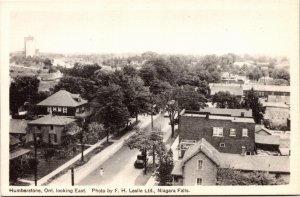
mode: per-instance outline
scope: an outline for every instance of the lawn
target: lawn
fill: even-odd
[[[37,175],[38,179],[39,179],[50,173],[54,170],[68,161],[77,155],[81,153],[81,146],[78,145],[76,150],[74,153],[73,151],[64,158],[60,158],[57,156],[55,156],[51,158],[46,161],[44,154],[41,150],[38,150],[37,154],[39,163],[38,164],[38,168]],[[32,181],[34,181],[34,171],[32,170],[27,170],[25,174],[21,177],[20,178]],[[84,149],[86,149],[89,147],[85,146]]]

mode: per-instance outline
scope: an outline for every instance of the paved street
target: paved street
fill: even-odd
[[[146,177],[143,173],[143,169],[138,169],[134,168],[134,162],[139,151],[135,149],[131,150],[127,147],[123,146],[120,150],[113,155],[95,170],[93,171],[87,176],[78,183],[78,185],[119,185],[126,186],[141,185],[145,185],[149,177],[149,175]],[[161,129],[164,135],[165,142],[169,137],[171,132],[168,118],[164,118],[161,114],[154,122],[154,127]],[[100,168],[105,169],[102,177],[99,172]],[[151,122],[145,129],[147,130],[151,130]],[[149,162],[152,162],[152,158],[149,158]]]

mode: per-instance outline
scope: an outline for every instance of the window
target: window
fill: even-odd
[[[221,127],[214,127],[213,130],[213,136],[216,136],[223,137],[223,128]]]
[[[202,185],[202,178],[197,178],[196,181],[196,185]]]
[[[76,113],[79,113],[79,108],[76,108]]]
[[[220,147],[225,147],[225,143],[220,143]]]
[[[63,107],[63,113],[67,113],[67,107]]]
[[[54,142],[52,143],[57,143],[57,135],[55,134],[49,134],[49,143]]]
[[[53,130],[53,125],[52,126],[51,124],[50,129]]]
[[[41,126],[37,126],[37,129],[40,130],[41,130]]]
[[[57,111],[57,108],[55,107],[53,107],[53,111]]]
[[[242,136],[244,137],[248,137],[248,129],[244,128],[242,130]]]
[[[230,130],[230,136],[236,136],[236,129],[232,128]]]
[[[47,107],[47,112],[51,112],[51,110],[52,112],[51,107]]]
[[[197,168],[198,170],[202,170],[203,162],[203,160],[198,160],[197,163]]]
[[[252,152],[248,151],[247,150],[246,155],[251,155],[251,153]]]
[[[62,111],[61,107],[58,107],[58,112],[61,112]]]

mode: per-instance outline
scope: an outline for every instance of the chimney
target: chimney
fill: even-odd
[[[241,117],[244,117],[244,112],[241,112]]]
[[[209,117],[209,113],[206,114],[206,118],[208,121]]]
[[[241,155],[243,156],[247,155],[246,154],[245,146],[242,146],[242,148]]]

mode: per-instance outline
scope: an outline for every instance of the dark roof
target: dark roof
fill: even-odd
[[[217,93],[222,91],[224,92],[228,91],[231,94],[238,96],[243,96],[243,87],[241,85],[237,84],[229,84],[215,83],[211,83],[209,84],[210,88],[210,94],[213,95]]]
[[[41,102],[36,105],[41,106],[53,106],[70,107],[74,107],[82,105],[86,103],[87,103],[87,101],[81,98],[79,94],[72,94],[69,92],[65,90],[61,90],[50,96]]]
[[[10,152],[10,160],[16,158],[25,154],[29,153],[31,150],[27,149],[19,148],[15,150]]]
[[[14,119],[10,119],[10,128],[9,132],[12,133],[21,134],[25,134],[27,133],[26,128],[29,121],[25,120]]]
[[[75,119],[63,116],[55,116],[51,115],[47,115],[45,116],[40,118],[32,121],[27,124],[32,125],[56,125],[63,126],[75,121]]]
[[[20,143],[20,140],[11,135],[9,135],[10,139],[9,138],[10,142],[9,140],[10,145],[14,145]]]
[[[210,107],[206,107],[202,109],[200,107],[200,112],[209,112],[211,116],[212,115],[228,115],[236,117],[241,117],[241,113],[243,112],[244,113],[244,117],[252,117],[252,110],[250,109],[230,109],[216,108]]]
[[[278,135],[265,135],[255,134],[255,143],[263,144],[272,145],[280,145],[280,136]]]

